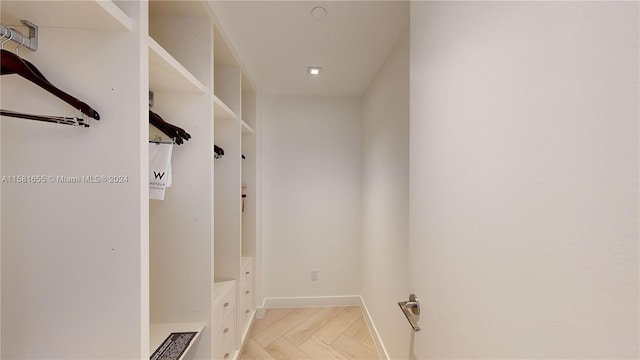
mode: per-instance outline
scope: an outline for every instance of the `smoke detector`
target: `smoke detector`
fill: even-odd
[[[312,17],[318,20],[321,20],[325,18],[327,14],[327,9],[321,6],[315,6],[311,11],[311,13]]]

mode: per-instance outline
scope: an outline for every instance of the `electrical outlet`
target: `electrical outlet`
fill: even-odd
[[[319,269],[315,268],[317,269],[311,269],[311,280],[313,281],[317,281],[318,279],[318,275]]]

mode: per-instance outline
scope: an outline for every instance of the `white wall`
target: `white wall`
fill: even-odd
[[[421,358],[639,358],[638,265],[638,74],[639,15],[637,2],[411,2],[411,198],[411,241],[412,283],[423,300],[422,331],[415,335],[415,356]]]
[[[361,182],[361,105],[359,99],[285,96],[266,96],[262,102],[261,136],[263,196],[263,277],[264,296],[268,298],[352,295],[360,293]],[[310,281],[311,268],[319,268],[319,281]]]
[[[395,302],[408,298],[409,290],[407,260],[408,256],[409,206],[409,31],[407,30],[389,55],[384,64],[372,81],[363,97],[363,173],[362,188],[363,194],[362,289],[362,296],[390,357],[394,359],[407,359],[409,355],[409,337],[411,330]]]

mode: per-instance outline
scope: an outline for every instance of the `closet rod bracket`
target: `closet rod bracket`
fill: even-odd
[[[30,45],[28,48],[34,51],[36,51],[38,47],[38,26],[29,21],[25,20],[21,20],[21,23],[26,26],[29,30],[29,37]]]
[[[18,31],[14,29],[8,27],[3,24],[0,24],[0,28],[2,31],[3,37],[8,37],[10,40],[19,44],[23,47],[27,48],[33,51],[36,51],[38,47],[38,26],[26,20],[21,20],[21,23],[29,29],[29,33],[28,37],[22,34]]]

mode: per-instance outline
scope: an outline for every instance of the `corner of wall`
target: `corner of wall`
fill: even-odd
[[[377,350],[379,355],[383,360],[387,360],[391,359],[384,344],[376,326],[367,307],[363,297],[360,295],[360,305],[363,311],[363,315],[373,339]]]
[[[363,158],[362,207],[362,297],[370,324],[386,357],[407,358],[409,350],[409,333],[397,330],[406,328],[404,317],[393,304],[406,298],[409,292],[408,265],[409,171],[409,33],[407,28],[371,82],[363,98],[363,133],[362,154]]]

